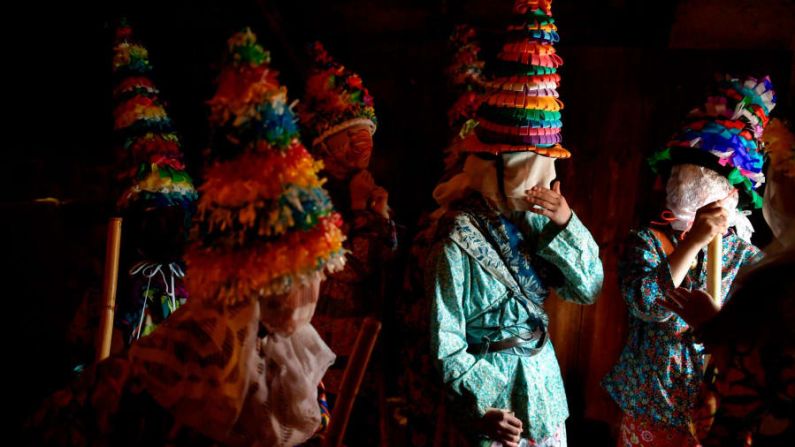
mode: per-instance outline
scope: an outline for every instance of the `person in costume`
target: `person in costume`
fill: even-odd
[[[431,300],[430,323],[431,352],[445,386],[450,403],[447,408],[472,445],[515,447],[519,445],[565,446],[568,411],[560,370],[547,330],[548,317],[542,306],[552,287],[564,299],[581,304],[594,303],[601,288],[603,273],[597,243],[568,205],[555,178],[554,160],[571,156],[561,145],[560,101],[556,90],[559,79],[555,72],[562,62],[552,44],[557,38],[550,2],[519,0],[514,5],[515,21],[508,28],[509,37],[491,68],[484,100],[477,112],[478,124],[461,146],[468,154],[462,172],[437,187],[433,196],[446,211],[439,223],[436,242],[430,253],[425,273],[427,292]]]
[[[680,286],[692,290],[706,288],[707,272],[706,245],[719,234],[722,242],[721,303],[725,301],[735,277],[742,267],[757,262],[761,253],[750,241],[752,227],[740,208],[761,206],[763,201],[755,189],[764,181],[763,159],[758,142],[775,102],[770,79],[738,78],[727,76],[718,80],[716,95],[709,97],[704,105],[691,111],[684,125],[663,150],[653,155],[650,161],[653,169],[667,177],[666,211],[662,221],[630,234],[624,258],[619,266],[620,286],[629,310],[629,333],[626,345],[616,365],[603,381],[603,385],[624,413],[620,428],[619,445],[697,446],[693,413],[698,396],[704,368],[703,346],[697,342],[685,321],[660,304],[660,300]]]
[[[347,360],[352,352],[355,340],[364,317],[374,315],[382,319],[384,291],[388,263],[394,256],[397,246],[396,226],[390,215],[387,191],[376,183],[368,168],[373,148],[373,136],[377,123],[372,97],[359,76],[331,58],[321,43],[315,42],[311,49],[315,64],[307,80],[304,100],[300,107],[302,119],[312,142],[312,151],[324,162],[324,170],[329,176],[326,186],[346,224],[343,231],[347,236],[345,247],[349,252],[347,265],[343,270],[330,276],[321,286],[321,300],[313,321],[319,332],[338,356],[338,362],[329,371],[323,381],[330,397],[337,394]],[[376,406],[371,376],[358,396],[353,424],[369,419],[361,428],[351,427],[357,439],[350,438],[347,442],[370,446],[377,442],[372,432],[378,425]],[[364,406],[370,407],[369,411],[362,411]]]
[[[706,422],[706,429],[699,434],[702,445],[708,447],[784,446],[795,443],[795,360],[795,281],[791,278],[795,268],[795,136],[778,119],[772,119],[762,137],[770,160],[764,197],[763,214],[776,240],[765,249],[765,260],[738,274],[730,300],[722,309],[704,290],[679,288],[660,303],[686,321],[711,357],[704,383],[707,395],[716,396],[713,406],[701,404],[695,414]]]
[[[119,142],[119,157],[125,168],[118,175],[125,189],[117,204],[124,218],[125,253],[130,251],[128,276],[123,279],[116,312],[116,346],[123,342],[126,347],[133,341],[150,333],[160,323],[184,303],[188,295],[184,285],[185,267],[181,258],[185,247],[197,196],[191,179],[185,170],[179,138],[159,96],[159,92],[150,77],[152,69],[147,50],[133,39],[131,27],[124,20],[116,31],[116,43],[114,47],[113,71],[117,81],[112,95],[117,104],[114,110],[114,128]]]
[[[116,184],[121,191],[116,207],[123,220],[121,269],[128,273],[120,275],[111,352],[119,352],[128,348],[132,342],[147,334],[185,302],[188,296],[184,282],[185,266],[182,260],[197,196],[192,180],[185,170],[180,141],[152,77],[153,71],[147,48],[133,38],[132,27],[123,18],[115,30],[112,63],[114,87],[112,92],[115,154],[117,169]],[[72,322],[67,336],[74,348],[78,371],[95,356],[92,352],[98,330],[101,298],[97,289],[91,289],[86,294]]]
[[[211,104],[211,124],[230,142],[206,169],[197,215],[200,240],[189,247],[185,258],[191,270],[187,285],[194,291],[190,300],[151,333],[134,344],[126,355],[106,360],[83,376],[81,381],[54,396],[34,419],[34,426],[44,427],[34,432],[35,445],[166,445],[293,446],[314,436],[324,420],[316,388],[335,356],[310,324],[325,272],[336,272],[344,266],[342,223],[318,177],[321,166],[300,143],[297,120],[285,93],[269,65],[269,56],[248,28],[229,39],[229,56]]]

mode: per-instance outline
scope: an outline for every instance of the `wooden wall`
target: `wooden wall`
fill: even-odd
[[[489,0],[191,1],[160,2],[141,0],[119,2],[102,8],[59,3],[48,9],[37,3],[18,13],[8,53],[16,95],[6,109],[17,112],[4,142],[3,164],[10,167],[0,186],[9,259],[17,260],[17,268],[6,271],[11,315],[10,334],[30,342],[15,345],[9,355],[23,366],[15,369],[19,408],[30,409],[41,395],[65,382],[66,354],[47,357],[39,353],[64,349],[61,334],[76,308],[80,291],[96,283],[90,272],[100,273],[103,234],[102,215],[110,210],[110,121],[109,34],[104,24],[121,13],[127,15],[150,50],[157,81],[169,103],[169,110],[184,138],[190,168],[195,173],[206,137],[206,105],[226,37],[244,25],[251,25],[269,49],[292,98],[300,98],[307,64],[303,46],[315,39],[323,40],[330,52],[361,75],[374,96],[379,120],[373,169],[377,180],[390,190],[392,205],[406,236],[410,235],[420,212],[431,205],[430,192],[441,170],[441,150],[447,137],[444,71],[448,33],[454,23],[471,23],[481,27],[486,55],[492,54],[512,2]],[[618,411],[598,384],[618,356],[625,337],[626,312],[617,287],[616,268],[625,234],[654,210],[653,181],[643,162],[646,155],[665,141],[688,110],[702,100],[709,80],[716,71],[771,73],[779,94],[779,113],[791,115],[795,18],[791,0],[749,1],[690,0],[677,2],[649,2],[644,0],[556,1],[553,7],[562,39],[558,49],[565,61],[560,92],[564,103],[564,142],[575,158],[558,163],[564,193],[601,246],[606,284],[597,304],[585,308],[551,300],[552,332],[570,398],[572,445],[585,445],[577,439],[606,440],[617,425]],[[29,204],[30,199],[45,196],[73,199],[71,206],[43,210]]]

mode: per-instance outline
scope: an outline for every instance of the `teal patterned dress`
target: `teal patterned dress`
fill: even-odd
[[[542,304],[549,294],[548,287],[554,287],[564,299],[582,304],[593,304],[601,288],[603,273],[597,244],[575,214],[564,228],[558,227],[547,218],[533,213],[515,213],[508,218],[498,215],[479,198],[463,204],[457,211],[449,213],[437,236],[437,242],[431,251],[426,269],[426,287],[431,300],[431,352],[445,384],[454,414],[464,431],[490,408],[511,409],[524,424],[522,437],[537,441],[554,435],[564,423],[569,414],[559,366],[551,343],[546,343],[537,355],[530,356],[523,346],[478,356],[467,352],[469,344],[503,339],[540,328],[546,331],[547,317]],[[470,437],[477,438],[477,433],[469,433]]]

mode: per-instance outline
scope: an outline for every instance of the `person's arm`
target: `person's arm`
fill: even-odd
[[[722,306],[716,302],[713,297],[703,290],[690,290],[680,287],[671,292],[660,300],[661,305],[680,316],[690,327],[698,337],[706,326],[711,326],[711,322],[721,313]],[[739,316],[744,309],[752,307],[747,305],[753,299],[757,299],[754,294],[750,299],[748,294],[742,294],[743,288],[733,290],[731,299],[735,306],[733,310],[728,310],[738,322],[743,318]],[[741,258],[740,266],[752,265],[760,261],[763,255],[758,248],[741,240],[739,254]]]
[[[669,270],[674,287],[681,286],[687,274],[698,255],[702,247],[698,244],[694,243],[692,239],[684,239],[668,256],[668,262]]]
[[[582,304],[592,304],[597,298],[603,284],[603,269],[599,254],[599,247],[591,234],[569,207],[565,198],[561,193],[560,182],[556,181],[551,189],[535,187],[527,191],[527,201],[536,206],[529,211],[539,216],[529,215],[529,222],[536,235],[536,253],[559,269],[564,279],[564,284],[556,290],[563,299]]]
[[[673,313],[660,304],[661,299],[675,290],[669,265],[655,236],[649,229],[630,233],[626,245],[626,249],[619,265],[619,283],[621,292],[627,304],[629,312],[635,317],[647,321],[665,321],[672,317]]]
[[[603,269],[599,254],[599,248],[592,236],[576,215],[572,214],[566,226],[558,229],[552,222],[548,222],[543,228],[537,241],[536,254],[552,264],[559,270],[563,278],[563,284],[556,288],[557,293],[565,300],[581,304],[591,304],[595,302],[601,290],[603,279]]]
[[[660,299],[660,304],[664,307],[680,316],[688,325],[692,329],[696,331],[700,330],[705,323],[711,320],[719,313],[721,307],[705,290],[689,290],[682,288],[677,288],[669,293],[664,297]]]
[[[702,248],[706,247],[716,236],[725,234],[728,229],[728,212],[722,205],[720,200],[701,207],[698,211],[690,231],[686,234],[684,239],[667,258],[674,287],[679,287],[684,280],[691,265],[698,255]]]

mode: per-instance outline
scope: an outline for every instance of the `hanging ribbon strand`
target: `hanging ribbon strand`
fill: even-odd
[[[176,279],[180,280],[185,277],[185,273],[179,263],[173,262],[165,264],[142,261],[131,268],[129,272],[130,276],[133,277],[140,275],[146,278],[147,283],[142,295],[143,295],[140,316],[138,322],[132,331],[130,337],[130,341],[138,340],[143,333],[147,307],[149,301],[155,299],[151,295],[152,285],[153,279],[161,281],[162,289],[169,300],[168,316],[174,312],[179,306],[176,294]]]

